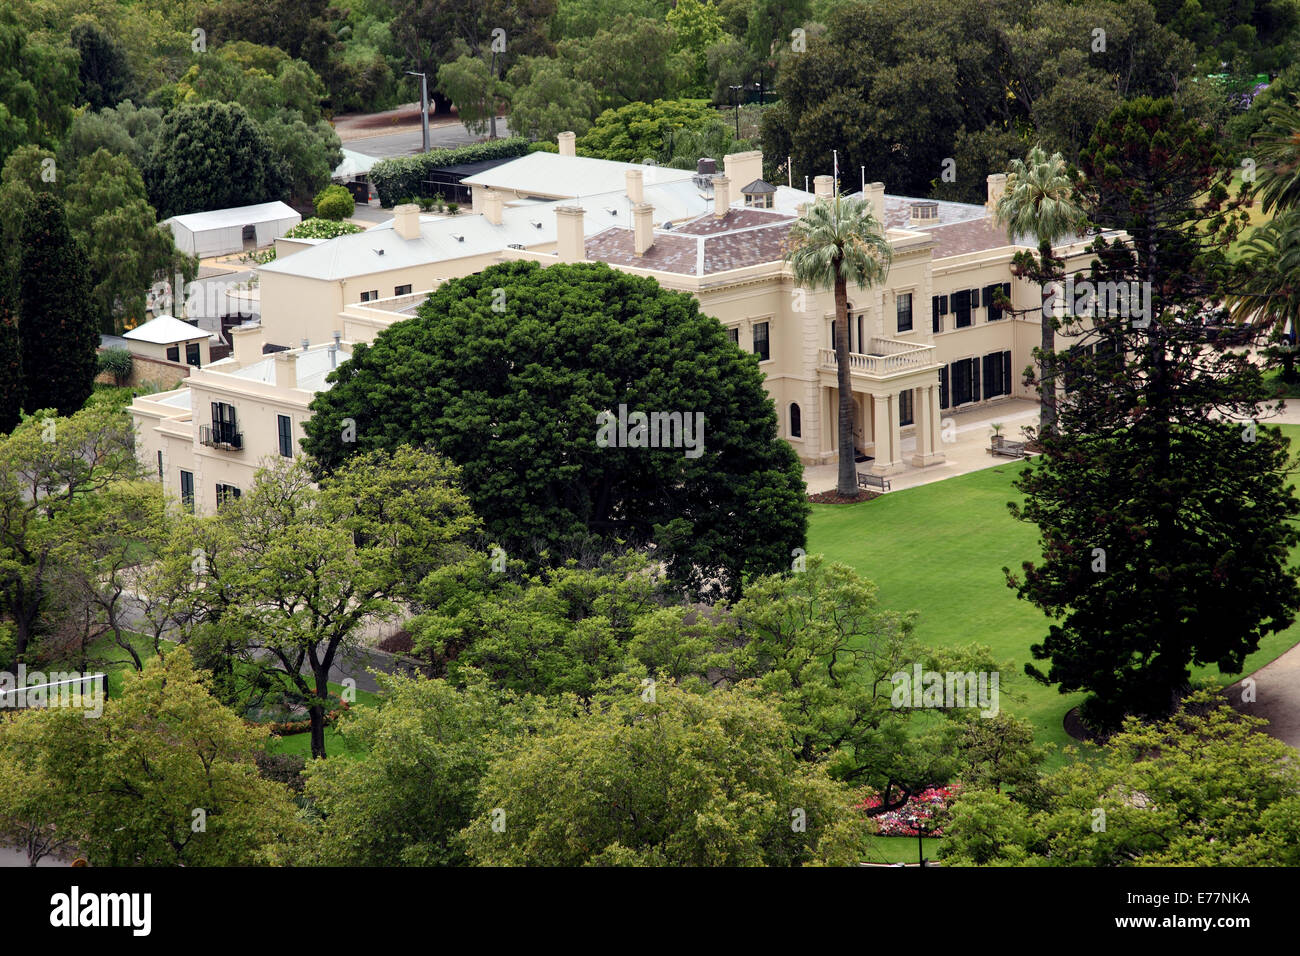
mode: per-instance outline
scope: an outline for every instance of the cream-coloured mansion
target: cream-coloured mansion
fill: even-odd
[[[411,315],[436,284],[514,257],[542,263],[600,261],[697,296],[704,312],[719,319],[739,347],[757,353],[778,412],[780,433],[807,463],[828,463],[836,456],[837,377],[832,345],[834,310],[830,291],[798,289],[782,253],[787,234],[801,206],[832,191],[831,176],[816,177],[815,194],[763,182],[760,152],[727,155],[719,175],[706,160],[696,172],[575,157],[570,134],[560,134],[560,154],[532,153],[472,177],[473,213],[450,217],[422,216],[416,206],[399,206],[391,222],[329,241],[278,241],[278,259],[260,268],[261,321],[232,330],[233,355],[195,370],[178,390],[136,398],[132,406],[141,457],[172,493],[205,513],[250,486],[257,467],[270,456],[296,456],[312,398],[353,346]],[[1041,291],[1010,274],[1011,257],[1029,245],[1012,245],[990,215],[1006,177],[988,176],[988,202],[983,206],[893,197],[878,183],[866,185],[866,197],[886,225],[895,258],[883,287],[849,290],[853,389],[858,410],[856,444],[879,475],[942,462],[941,420],[950,410],[1035,394],[1021,382],[1040,335],[1037,311],[1015,316],[997,309],[992,291],[1001,285],[1017,309],[1037,308]],[[1082,243],[1057,249],[1072,270],[1086,266]]]

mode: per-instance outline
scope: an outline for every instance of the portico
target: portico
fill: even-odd
[[[873,337],[866,353],[850,353],[851,379],[855,408],[855,448],[873,457],[864,470],[879,475],[896,474],[908,467],[926,467],[945,461],[940,447],[939,364],[934,358],[935,346]],[[838,454],[839,395],[836,357],[833,349],[821,349],[819,359],[823,420],[831,424],[822,433],[822,452],[829,458]],[[904,430],[916,441],[908,454],[904,451]]]

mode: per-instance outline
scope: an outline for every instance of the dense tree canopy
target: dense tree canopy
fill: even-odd
[[[391,326],[333,373],[334,386],[316,397],[304,446],[328,472],[355,452],[404,444],[431,444],[461,467],[466,488],[489,533],[510,551],[535,559],[561,560],[596,542],[659,546],[675,580],[701,590],[717,575],[723,588],[739,587],[744,575],[784,569],[804,541],[807,513],[801,471],[793,450],[776,436],[776,416],[755,359],[730,344],[720,323],[700,313],[696,299],[599,264],[541,266],[516,261],[440,285],[413,319]],[[633,413],[677,416],[675,447],[649,447],[648,429],[637,430],[636,418],[617,436],[620,407],[625,424]]]

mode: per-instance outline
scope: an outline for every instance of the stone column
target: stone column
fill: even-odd
[[[902,465],[898,452],[901,441],[899,421],[899,414],[896,395],[872,395],[873,440],[874,444],[874,460],[871,464],[872,474],[885,475],[895,473]]]
[[[938,388],[936,384],[915,389],[914,407],[916,416],[916,429],[917,447],[910,463],[915,467],[924,467],[946,461],[945,456],[940,447],[940,411],[938,405]]]

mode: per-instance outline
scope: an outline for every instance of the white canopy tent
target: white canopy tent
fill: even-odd
[[[247,206],[180,215],[164,220],[172,229],[177,248],[186,253],[203,258],[227,254],[254,247],[259,248],[267,246],[301,221],[301,216],[285,203],[278,201]]]

